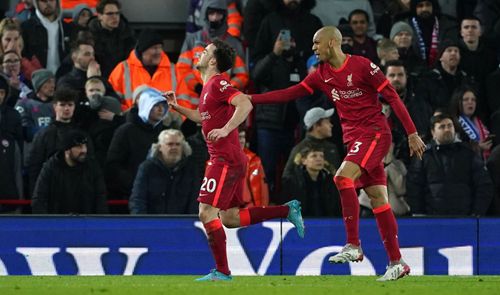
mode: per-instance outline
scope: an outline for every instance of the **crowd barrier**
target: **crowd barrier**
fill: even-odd
[[[0,275],[157,275],[180,274],[205,274],[214,264],[208,248],[203,227],[196,217],[144,216],[0,216]],[[265,222],[259,225],[238,229],[227,229],[228,255],[229,263],[234,275],[335,275],[339,274],[372,275],[384,273],[387,260],[374,219],[362,219],[360,223],[360,235],[365,255],[364,262],[341,265],[330,265],[327,258],[341,249],[346,239],[341,219],[306,219],[306,237],[301,240],[290,223],[278,220]],[[500,275],[500,219],[452,218],[409,218],[399,220],[399,239],[404,259],[412,267],[412,275]]]

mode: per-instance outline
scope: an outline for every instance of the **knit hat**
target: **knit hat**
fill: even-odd
[[[394,24],[391,29],[390,34],[390,39],[392,40],[395,36],[401,32],[405,31],[409,33],[413,36],[414,35],[412,27],[407,23],[402,21],[401,21],[394,23]]]
[[[307,68],[308,69],[309,69],[314,66],[318,65],[320,61],[319,60],[315,54],[313,54],[313,55],[309,57],[306,64]]]
[[[116,115],[118,115],[122,113],[121,106],[120,102],[115,98],[110,96],[92,95],[89,99],[89,104],[90,108],[97,111],[102,109],[107,110],[115,114]]]
[[[150,29],[144,29],[140,34],[138,38],[136,48],[137,54],[139,58],[142,56],[142,53],[151,47],[158,44],[163,44],[163,40],[161,36],[155,31]]]
[[[304,123],[306,127],[307,131],[308,130],[316,123],[322,119],[331,117],[334,113],[334,109],[324,110],[325,109],[318,107],[314,107],[316,108],[312,108],[308,111],[306,113],[304,117]]]
[[[86,135],[83,131],[77,129],[73,129],[64,134],[62,139],[61,150],[64,151],[68,150],[76,146],[83,144],[87,144],[88,140],[87,136]]]
[[[53,73],[49,70],[45,69],[38,69],[40,70],[33,71],[31,76],[33,88],[35,93],[39,93],[38,92],[41,88],[48,80],[52,78],[55,79],[55,77]]]
[[[458,42],[454,40],[450,39],[446,39],[442,41],[439,44],[438,58],[440,58],[445,50],[449,47],[455,47],[460,48]]]

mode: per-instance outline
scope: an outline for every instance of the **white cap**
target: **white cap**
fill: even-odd
[[[322,119],[331,117],[334,113],[334,109],[324,110],[325,109],[318,107],[314,107],[316,108],[312,108],[308,111],[306,113],[304,117],[304,123],[306,127],[307,131],[309,129],[316,123]]]

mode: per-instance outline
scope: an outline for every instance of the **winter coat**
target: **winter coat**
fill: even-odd
[[[35,214],[103,214],[107,213],[106,194],[104,179],[101,170],[93,158],[87,158],[85,162],[72,167],[68,166],[64,158],[64,152],[58,152],[45,163],[38,178],[32,198],[32,212]]]
[[[189,157],[181,159],[174,167],[168,167],[157,157],[145,160],[140,166],[137,173],[130,198],[129,206],[131,214],[196,214],[198,211],[198,204],[197,199],[200,187],[193,159]]]
[[[414,159],[409,169],[407,177],[407,200],[413,214],[443,215],[484,215],[490,204],[493,196],[493,188],[491,179],[480,156],[475,153],[467,144],[459,142],[445,145],[439,145],[432,143],[424,153],[423,160]]]

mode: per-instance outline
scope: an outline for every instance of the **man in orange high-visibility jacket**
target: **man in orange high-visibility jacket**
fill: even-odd
[[[127,60],[120,63],[115,67],[109,77],[109,82],[117,93],[123,98],[122,103],[122,110],[126,111],[133,105],[133,92],[137,87],[145,84],[165,92],[176,88],[176,82],[175,67],[164,52],[162,47],[163,41],[161,37],[155,32],[146,28],[139,36],[136,48],[132,50]]]
[[[179,82],[177,90],[177,98],[180,105],[193,109],[197,108],[202,87],[202,82],[199,71],[195,69],[199,57],[203,51],[205,46],[211,43],[213,39],[217,38],[222,40],[235,49],[237,54],[233,69],[225,73],[233,86],[243,92],[249,80],[249,74],[244,61],[244,55],[241,42],[227,32],[227,25],[226,20],[228,11],[225,0],[206,0],[207,4],[206,9],[201,12],[205,15],[205,25],[202,30],[194,33],[187,34],[176,67],[176,72]]]

